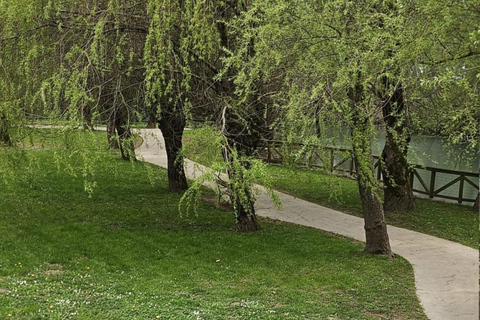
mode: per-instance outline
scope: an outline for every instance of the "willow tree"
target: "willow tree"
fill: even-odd
[[[168,172],[169,190],[174,191],[185,191],[188,187],[187,180],[185,175],[182,151],[182,138],[188,113],[194,103],[200,104],[202,100],[192,98],[202,91],[206,83],[212,82],[213,73],[209,69],[209,59],[215,47],[215,30],[213,26],[213,13],[214,5],[208,2],[188,0],[184,1],[156,0],[148,3],[149,30],[145,47],[145,61],[148,104],[156,115],[159,127],[163,134],[168,160]]]
[[[92,120],[103,119],[112,107],[127,108],[129,114],[135,113],[142,95],[143,79],[142,62],[144,42],[137,35],[142,33],[141,27],[145,19],[142,9],[146,2],[94,0],[84,2],[35,0],[17,2],[1,1],[0,68],[0,90],[4,96],[0,100],[0,110],[3,114],[2,121],[6,119],[11,136],[25,141],[25,136],[33,130],[27,124],[39,118],[46,118],[54,122],[61,119],[62,128],[54,131],[64,146],[55,153],[57,163],[62,163],[76,175],[82,175],[87,193],[93,191],[95,184],[95,161],[102,161],[102,153],[96,152],[96,135],[89,131],[79,132],[79,126],[91,126]],[[125,159],[134,157],[133,145],[127,140],[128,152],[121,152]],[[82,165],[78,172],[72,162]]]
[[[1,15],[0,24],[0,144],[15,145],[17,140],[25,138],[32,131],[26,125],[31,117],[41,112],[40,105],[34,102],[38,100],[38,94],[41,89],[43,80],[51,76],[52,72],[52,65],[51,56],[53,52],[51,45],[52,41],[50,37],[52,26],[42,18],[44,11],[37,8],[46,5],[46,1],[6,1],[0,2],[0,11]]]
[[[218,147],[222,149],[224,162],[216,167],[225,169],[229,177],[229,181],[219,182],[226,185],[234,208],[236,219],[236,229],[240,231],[253,231],[258,229],[254,207],[253,181],[251,171],[255,165],[250,158],[255,151],[261,137],[260,131],[268,127],[264,116],[265,106],[258,99],[250,97],[246,99],[238,94],[235,80],[238,69],[229,59],[243,49],[242,40],[235,30],[234,21],[247,10],[247,3],[243,1],[164,1],[152,1],[149,6],[150,27],[146,47],[146,63],[149,104],[156,104],[159,124],[165,139],[168,159],[170,190],[184,190],[186,186],[181,150],[182,146],[181,140],[187,116],[214,125],[220,138]],[[255,53],[252,49],[244,54],[242,60],[246,61]]]
[[[103,120],[107,122],[109,137],[116,131],[122,158],[126,160],[135,160],[130,122],[137,119],[137,109],[144,104],[143,83],[143,49],[146,30],[146,3],[142,1],[132,1],[120,2],[101,0],[92,0],[85,3],[70,1],[52,4],[45,19],[57,29],[52,35],[55,40],[55,47],[58,73],[47,82],[45,91],[50,99],[49,103],[56,108],[56,114],[75,123],[91,128],[94,120]]]
[[[286,1],[276,6],[270,1],[257,2],[257,13],[254,18],[262,17],[255,30],[261,45],[257,46],[258,65],[263,65],[262,59],[275,63],[277,70],[285,69],[285,87],[289,89],[286,94],[280,94],[280,102],[285,103],[288,126],[284,126],[285,134],[292,140],[299,132],[307,135],[310,131],[316,135],[315,130],[298,130],[305,125],[310,126],[313,122],[307,118],[312,113],[306,110],[311,107],[313,102],[323,101],[322,115],[331,125],[336,123],[345,125],[350,132],[350,141],[353,147],[352,155],[357,169],[357,180],[362,202],[364,216],[366,240],[365,252],[392,256],[381,198],[381,187],[373,171],[372,143],[375,121],[381,113],[381,108],[372,86],[384,76],[389,62],[386,56],[392,44],[387,29],[379,27],[375,5],[378,1],[333,1],[321,3],[312,0],[294,4]]]
[[[221,64],[216,68],[221,70],[220,81],[215,88],[219,101],[217,111],[217,124],[223,137],[222,153],[224,160],[228,165],[227,170],[230,180],[231,200],[236,212],[236,229],[243,232],[255,231],[259,229],[256,217],[254,204],[255,198],[252,187],[252,181],[246,177],[251,175],[251,171],[255,171],[253,159],[263,139],[272,137],[274,123],[278,114],[271,97],[274,87],[278,86],[278,82],[271,78],[267,79],[261,70],[257,69],[255,74],[245,72],[245,68],[249,69],[259,57],[256,50],[258,38],[255,32],[250,33],[245,31],[254,31],[259,21],[254,17],[257,13],[256,8],[249,1],[231,1],[225,3],[216,10],[220,13],[217,20],[217,27],[222,49],[218,57]]]

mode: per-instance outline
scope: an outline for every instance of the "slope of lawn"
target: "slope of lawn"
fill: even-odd
[[[278,190],[309,201],[356,216],[362,216],[362,209],[361,202],[356,181],[348,178],[325,174],[318,171],[299,168],[293,168],[280,165],[269,164],[266,168],[268,174],[271,178],[273,187]],[[417,199],[418,209],[411,213],[393,213],[386,216],[387,223],[396,226],[428,234],[463,244],[474,248],[478,248],[479,228],[479,218],[478,213],[468,206],[444,203],[423,199]],[[194,146],[189,148],[190,144],[199,143],[194,140],[198,134],[196,130],[185,131],[184,139],[187,149],[195,150]],[[213,157],[207,158],[201,153],[192,152],[186,156],[191,156],[197,161],[208,166]],[[216,160],[221,159],[218,153]]]
[[[0,319],[277,319],[426,319],[416,297],[412,268],[403,258],[392,259],[361,254],[363,245],[315,230],[294,225],[261,220],[262,231],[250,234],[239,234],[232,231],[233,215],[206,204],[201,205],[197,215],[179,215],[177,205],[181,194],[168,194],[165,170],[138,163],[124,163],[112,154],[105,154],[97,164],[96,179],[98,186],[90,199],[84,191],[83,182],[53,164],[53,150],[34,150],[39,166],[34,172],[26,170],[18,162],[16,181],[7,185],[0,183]],[[151,185],[148,171],[158,179],[155,185]]]

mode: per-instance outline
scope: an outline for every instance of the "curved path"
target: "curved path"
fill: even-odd
[[[449,241],[405,229],[389,226],[388,229],[392,250],[405,258],[413,265],[417,294],[428,318],[432,320],[479,320],[479,267],[479,252],[474,249]],[[365,242],[365,236],[363,226],[363,219],[349,215],[305,201],[283,193],[278,193],[284,205],[282,210],[276,210],[264,192],[257,197],[255,208],[258,215],[293,223],[316,228]],[[164,167],[167,165],[166,154],[163,148],[163,138],[159,129],[142,129],[141,133],[145,143],[137,149],[138,155],[145,161]],[[187,176],[193,179],[200,171],[208,169],[187,160],[185,164]]]

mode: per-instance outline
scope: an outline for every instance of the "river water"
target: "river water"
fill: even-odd
[[[477,173],[477,177],[466,177],[478,186],[479,182],[478,176],[479,170],[479,156],[478,147],[474,150],[466,144],[459,144],[453,145],[444,140],[437,137],[425,136],[413,136],[409,148],[409,160],[413,163],[419,164],[423,166]],[[443,186],[457,178],[457,175],[453,175],[444,173],[437,173],[435,181],[435,189],[437,190]],[[479,191],[468,183],[464,183],[463,197],[469,199],[475,199]],[[458,182],[440,193],[442,195],[455,197],[459,197],[459,190],[460,182]],[[431,172],[423,169],[416,170],[428,186],[430,186]],[[418,179],[414,179],[414,189],[423,189]],[[382,134],[377,140],[379,145],[383,146],[385,142],[385,138]],[[455,202],[451,200],[444,200],[442,201]],[[464,204],[471,204],[466,202]]]
[[[478,146],[474,149],[465,144],[450,144],[444,139],[432,136],[413,136],[409,146],[409,151],[408,156],[411,163],[418,164],[426,167],[430,167],[476,173],[477,177],[466,177],[471,181],[478,186],[479,184],[479,155]],[[385,132],[378,129],[378,133],[373,142],[372,151],[373,155],[380,155],[385,143]],[[435,191],[457,178],[457,175],[442,173],[437,173],[435,180]],[[478,194],[478,190],[468,183],[464,183],[463,198],[468,199],[475,199]],[[442,195],[455,197],[459,197],[459,190],[460,182],[457,182],[440,193]],[[341,134],[332,140],[338,141],[334,145],[350,148],[349,137],[345,134]],[[421,169],[417,169],[417,171],[424,181],[427,186],[430,186],[431,171]],[[421,184],[416,177],[414,180],[414,189],[424,190]],[[436,198],[434,199],[448,202],[455,202],[457,201]],[[467,205],[471,205],[471,202],[463,202]],[[416,194],[421,197],[428,197],[420,194]],[[343,131],[348,133],[348,130]]]

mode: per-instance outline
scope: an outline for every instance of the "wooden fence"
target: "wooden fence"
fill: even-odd
[[[414,192],[433,198],[439,198],[457,201],[459,203],[469,202],[473,203],[477,199],[466,197],[464,194],[466,183],[479,191],[478,177],[479,179],[479,173],[445,169],[418,165],[412,165],[410,175],[410,182]],[[354,162],[351,156],[352,149],[332,147],[322,147],[323,152],[320,152],[318,147],[312,147],[299,162],[304,166],[311,167],[326,168],[333,173],[355,177],[356,173]],[[264,140],[262,145],[259,149],[259,158],[271,163],[280,163],[284,161],[283,149],[285,142],[278,140]],[[374,155],[374,166],[378,179],[383,180],[381,169],[381,163],[379,155]],[[446,190],[455,186],[458,188],[455,192],[456,196],[440,194]],[[440,173],[449,175],[448,182],[444,183],[438,179]],[[289,147],[299,150],[307,146],[301,143],[296,143]],[[325,159],[329,162],[325,166]]]

